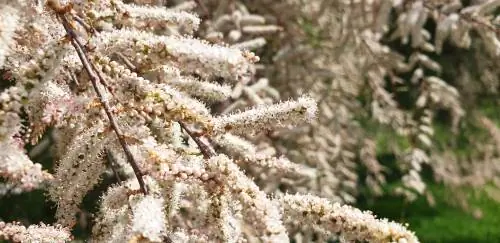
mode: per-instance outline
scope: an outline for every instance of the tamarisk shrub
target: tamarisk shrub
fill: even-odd
[[[417,238],[402,225],[375,217],[370,213],[307,194],[265,193],[239,166],[244,163],[302,177],[308,177],[314,170],[294,164],[285,158],[270,157],[257,153],[253,144],[236,135],[257,133],[278,128],[287,128],[312,121],[316,114],[316,102],[306,94],[293,100],[269,104],[265,103],[227,114],[218,114],[209,108],[230,98],[233,86],[249,84],[253,78],[258,57],[251,52],[234,47],[210,44],[191,36],[201,21],[196,15],[185,11],[186,5],[169,9],[152,5],[140,5],[152,1],[137,1],[133,4],[115,0],[91,1],[49,1],[0,0],[0,60],[7,83],[0,93],[0,175],[4,180],[5,193],[22,193],[37,188],[45,189],[57,206],[55,226],[42,224],[25,227],[16,222],[0,223],[0,237],[19,242],[62,242],[71,240],[70,230],[76,223],[76,214],[85,195],[112,169],[119,182],[106,190],[100,202],[99,212],[95,215],[92,236],[94,242],[289,242],[289,231],[301,226],[326,237],[337,237],[344,241],[397,242],[418,242]],[[53,151],[58,160],[53,173],[32,162],[24,148],[27,143],[38,145],[49,127],[57,133]]]

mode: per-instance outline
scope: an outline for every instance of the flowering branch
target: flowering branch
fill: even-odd
[[[0,225],[0,237],[16,240],[26,234],[36,241],[58,242],[70,237],[69,231],[75,226],[83,199],[105,177],[111,177],[105,171],[110,167],[119,181],[102,195],[98,214],[93,219],[92,242],[241,242],[246,241],[275,242],[289,242],[296,230],[320,230],[322,237],[339,237],[346,240],[417,242],[416,238],[401,225],[374,218],[368,213],[331,203],[327,199],[306,195],[278,197],[283,189],[300,191],[315,187],[318,176],[334,178],[330,173],[322,173],[323,166],[308,167],[292,162],[282,149],[302,149],[272,145],[283,135],[288,136],[306,129],[302,123],[316,123],[315,117],[318,112],[334,111],[337,106],[318,107],[314,98],[301,91],[298,99],[278,102],[282,98],[277,90],[269,86],[267,78],[256,79],[258,57],[246,48],[258,48],[260,40],[253,44],[240,39],[240,35],[257,35],[273,33],[284,28],[266,24],[266,18],[248,13],[241,5],[241,12],[214,19],[215,27],[205,32],[213,37],[196,38],[188,34],[204,35],[204,30],[196,32],[202,20],[194,13],[187,12],[196,7],[195,1],[188,1],[170,9],[148,4],[156,1],[135,0],[71,1],[45,0],[38,5],[33,2],[0,0],[15,3],[13,11],[0,11],[0,19],[15,20],[18,27],[0,33],[9,42],[0,47],[11,51],[0,53],[0,68],[11,73],[13,84],[0,92],[0,149],[0,174],[12,186],[22,185],[22,191],[47,184],[48,197],[57,204],[56,218],[61,227],[41,226],[43,231],[24,229],[16,223]],[[36,144],[49,127],[54,129],[54,157],[58,159],[53,175],[42,171],[41,166],[31,163],[23,148],[26,141]],[[331,136],[319,141],[347,161],[354,160],[357,155],[334,149],[351,144]],[[217,39],[225,34],[226,25],[234,25],[239,30],[228,33],[234,40],[223,46]],[[329,166],[325,154],[312,151],[306,155]],[[345,168],[338,168],[350,178],[346,186],[355,187],[356,175]],[[224,11],[212,11],[213,3],[205,2],[204,6],[214,18]],[[280,131],[295,126],[301,126],[285,134]],[[315,143],[305,136],[297,142]],[[0,4],[0,9],[9,10],[10,5]],[[37,232],[45,235],[34,238]]]
[[[82,64],[92,83],[94,89],[103,107],[111,125],[126,156],[129,163],[133,169],[139,183],[141,190],[144,194],[148,193],[146,186],[142,177],[142,173],[130,149],[125,141],[124,136],[115,119],[112,113],[109,105],[103,94],[99,88],[97,82],[105,83],[101,76],[95,73],[92,66],[89,61],[82,44],[79,40],[77,35],[67,20],[64,15],[59,15],[61,21],[69,37],[72,44],[75,49]]]

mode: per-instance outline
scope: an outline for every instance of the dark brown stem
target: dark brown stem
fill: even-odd
[[[72,14],[73,19],[83,27],[85,28],[87,32],[93,34],[97,34],[97,30],[90,25],[86,23],[83,19],[78,16],[74,14]]]
[[[104,108],[106,114],[110,122],[112,128],[115,132],[118,138],[119,143],[124,151],[126,156],[129,163],[133,169],[139,183],[141,190],[144,194],[148,194],[148,192],[139,167],[133,155],[125,141],[124,136],[117,123],[114,117],[110,107],[106,99],[101,91],[98,86],[98,83],[102,83],[104,82],[94,71],[84,50],[84,48],[77,36],[64,16],[60,16],[63,25],[66,31],[70,38],[72,44],[75,49],[82,64],[91,81],[95,91],[100,101]]]
[[[186,132],[195,142],[201,151],[205,158],[206,159],[213,157],[217,155],[214,149],[208,144],[199,137],[201,136],[196,135],[193,131],[189,129],[185,123],[181,121],[179,121],[180,126],[181,124],[182,129],[186,131]]]
[[[70,37],[71,37],[71,41],[78,45],[80,50],[82,51],[83,56],[87,61],[88,66],[90,66],[91,70],[95,71],[94,79],[95,77],[97,82],[98,81],[112,94],[113,94],[113,90],[111,88],[106,82],[106,81],[100,72],[92,62],[90,62],[85,50],[83,43],[79,40],[77,34],[71,29],[70,25],[66,22],[65,28],[68,33],[71,32]]]
[[[96,74],[101,84],[113,95],[114,95],[114,91],[113,90],[107,83],[104,77],[99,69],[98,70],[94,64],[95,63],[90,62],[91,67],[95,70],[95,74]]]

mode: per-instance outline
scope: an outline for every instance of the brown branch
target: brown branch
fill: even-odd
[[[96,29],[90,25],[86,23],[83,19],[78,16],[74,14],[72,14],[73,19],[83,27],[85,28],[88,33],[92,34],[96,34],[98,33]]]
[[[99,33],[95,28],[88,24],[80,17],[78,15],[72,14],[73,19],[84,28],[85,28],[88,33],[92,34],[97,36]],[[117,52],[116,54],[132,72],[138,73],[138,71],[134,64],[125,56],[122,54]]]
[[[62,15],[59,16],[73,46],[74,47],[81,62],[91,81],[95,91],[103,107],[108,118],[112,128],[117,136],[120,144],[125,153],[126,156],[129,163],[133,169],[139,183],[141,190],[144,194],[148,194],[148,192],[139,167],[130,149],[124,140],[124,136],[117,123],[111,111],[111,109],[107,101],[98,86],[98,82],[102,83],[105,81],[100,79],[99,75],[96,75],[90,63],[83,46],[79,40],[77,34],[74,32],[66,18]]]
[[[114,91],[112,87],[108,85],[104,77],[101,72],[94,64],[95,63],[90,62],[89,63],[94,70],[95,70],[95,74],[96,74],[101,84],[114,96]]]
[[[138,71],[134,64],[125,56],[122,54],[117,52],[116,54],[124,63],[132,72],[138,73]]]
[[[74,84],[78,87],[80,85],[78,79],[75,74],[75,73],[69,70],[68,69],[68,73],[67,71],[69,77]]]
[[[201,136],[196,135],[193,131],[188,128],[186,124],[182,121],[179,121],[180,126],[181,124],[182,129],[186,131],[186,132],[195,142],[201,151],[205,158],[206,159],[216,156],[217,154],[213,148],[211,146],[201,139]]]

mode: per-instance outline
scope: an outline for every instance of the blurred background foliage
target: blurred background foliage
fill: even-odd
[[[437,182],[432,178],[431,168],[426,167],[423,174],[427,186],[428,196],[421,196],[417,200],[409,202],[402,197],[388,194],[377,198],[372,197],[367,189],[360,191],[356,207],[361,209],[373,211],[376,215],[401,222],[407,222],[422,242],[453,243],[478,242],[500,242],[500,193],[496,187],[488,185],[483,188],[477,188],[465,187],[458,190],[452,190],[442,183]],[[484,128],[476,126],[474,122],[469,121],[464,123],[460,134],[452,134],[447,126],[447,122],[435,119],[435,134],[433,138],[435,149],[442,150],[453,147],[453,153],[465,156],[475,153],[472,144],[490,136]],[[400,147],[409,147],[407,139],[394,133],[392,129],[378,125],[368,120],[361,125],[376,138],[378,160],[389,170],[388,184],[383,189],[388,192],[400,184],[401,175],[397,173],[396,164],[396,158],[389,148],[391,144],[395,143]],[[480,112],[493,120],[500,126],[499,99],[498,95],[482,98],[477,105]]]
[[[415,231],[421,242],[454,243],[477,242],[500,242],[500,191],[493,185],[487,185],[482,188],[463,187],[451,189],[442,183],[434,180],[430,167],[425,167],[423,175],[427,188],[427,195],[410,202],[399,196],[387,194],[381,197],[373,197],[368,189],[361,189],[356,206],[364,210],[370,210],[380,217],[385,217],[396,221],[409,223],[411,229]],[[450,133],[446,115],[434,121],[435,134],[433,138],[434,149],[441,151],[452,148],[455,155],[472,157],[475,152],[473,144],[486,139],[491,135],[484,128],[479,126],[470,119],[466,119],[461,128],[461,132],[457,134]],[[403,148],[411,146],[406,138],[398,135],[391,129],[367,120],[361,124],[365,130],[370,131],[371,135],[376,138],[378,160],[388,169],[388,184],[384,187],[384,191],[389,192],[401,184],[401,174],[398,173],[396,156],[388,148],[393,144]],[[484,96],[475,104],[477,111],[495,121],[500,126],[499,99],[497,95],[491,96]]]

